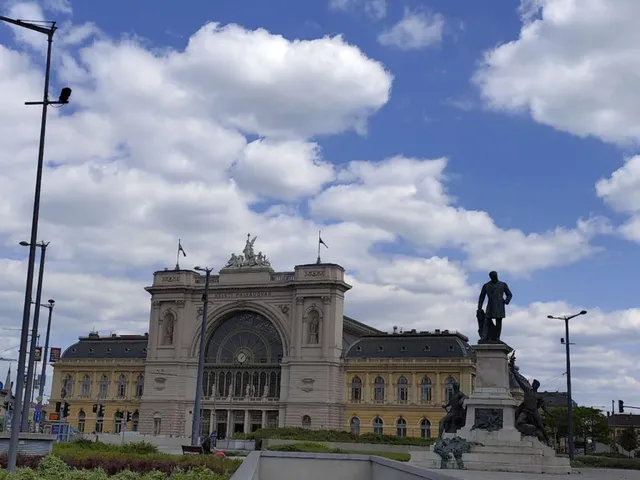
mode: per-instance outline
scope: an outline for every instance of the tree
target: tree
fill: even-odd
[[[636,431],[634,427],[628,427],[622,431],[619,437],[618,442],[623,449],[628,451],[630,457],[632,451],[638,448],[638,437]]]
[[[587,440],[592,440],[593,442],[610,443],[611,433],[606,416],[597,409],[590,407],[583,407],[575,406],[573,410],[574,442],[579,439],[584,441],[584,446],[585,454],[587,454]],[[568,421],[567,408],[563,407],[548,408],[550,415],[544,415],[544,420],[548,430],[549,435],[556,438],[556,443],[561,438],[567,438],[568,434]]]

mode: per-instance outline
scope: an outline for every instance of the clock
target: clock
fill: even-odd
[[[247,355],[243,352],[242,352],[237,355],[237,359],[239,363],[243,363],[246,362],[247,358]]]

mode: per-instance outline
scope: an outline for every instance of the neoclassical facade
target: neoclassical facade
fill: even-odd
[[[475,370],[474,357],[467,338],[455,332],[436,330],[429,332],[384,333],[344,315],[345,295],[352,287],[344,281],[344,270],[340,265],[319,263],[296,266],[293,271],[275,272],[263,253],[254,254],[255,238],[247,241],[242,255],[232,255],[227,265],[209,279],[207,315],[205,322],[205,361],[202,391],[202,435],[216,430],[220,438],[269,426],[292,426],[392,433],[416,436],[437,434],[437,423],[444,413],[441,405],[454,380],[470,393],[474,386]],[[145,289],[152,295],[148,335],[137,337],[139,346],[114,350],[109,344],[109,337],[100,337],[105,345],[90,347],[88,336],[68,348],[56,366],[51,401],[55,402],[66,378],[71,377],[75,390],[91,365],[92,389],[102,392],[98,377],[103,369],[109,380],[108,395],[100,400],[107,406],[101,429],[114,432],[121,411],[133,411],[136,415],[135,429],[145,434],[189,436],[192,424],[206,276],[193,270],[167,270],[155,272],[153,284]],[[72,424],[79,422],[77,415],[82,409],[87,432],[101,420],[86,412],[96,393],[91,389],[91,400],[68,395]],[[139,397],[118,398],[119,367],[127,380],[127,392],[141,393]],[[143,378],[143,385],[137,389],[137,379]]]

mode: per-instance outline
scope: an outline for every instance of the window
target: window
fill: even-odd
[[[400,417],[397,421],[396,426],[396,435],[399,437],[406,437],[407,433],[407,426],[406,421],[404,418]]]
[[[123,413],[119,411],[117,411],[114,415],[114,434],[118,434],[122,433],[123,419]]]
[[[139,421],[139,412],[136,410],[132,415],[132,430],[133,432],[137,432],[138,431]]]
[[[96,420],[95,432],[98,433],[102,433],[103,431],[104,418],[102,417],[98,417]]]
[[[381,345],[379,345],[377,349],[379,351],[377,352],[382,352],[384,351],[384,347]]]
[[[356,351],[359,352],[363,351],[362,350],[362,346],[361,345],[357,345],[356,347]]]
[[[88,375],[84,375],[82,382],[81,392],[81,396],[84,397],[88,397],[90,396],[91,384],[91,377]]]
[[[454,385],[456,382],[454,378],[450,376],[448,376],[445,381],[445,401],[448,402],[452,397],[454,393]]]
[[[118,379],[117,390],[117,394],[119,398],[126,398],[127,380],[125,374],[121,374]]]
[[[159,413],[155,413],[154,416],[153,421],[154,419],[153,426],[153,434],[156,435],[160,435],[161,431],[161,417]]]
[[[424,346],[423,351],[425,352],[429,352],[430,350],[430,346],[426,345],[428,346]]]
[[[404,404],[408,403],[408,398],[409,392],[407,379],[403,376],[398,378],[397,388],[398,400],[399,403]]]
[[[360,434],[360,422],[359,418],[355,417],[352,417],[350,421],[350,429],[351,433],[358,435]]]
[[[383,421],[380,417],[376,416],[373,421],[373,433],[375,434],[382,435],[383,433]]]
[[[432,381],[428,376],[424,376],[421,381],[421,386],[420,403],[432,403]]]
[[[427,419],[425,418],[421,420],[420,425],[421,438],[426,439],[431,438],[431,422]]]
[[[109,388],[109,379],[107,375],[102,375],[101,380],[100,378],[99,392],[99,396],[101,399],[105,399],[107,397]]]
[[[73,379],[71,375],[67,375],[69,376],[66,376],[63,382],[63,387],[62,392],[64,396],[64,398],[68,397],[72,397],[71,396],[73,392]]]
[[[406,352],[407,351],[407,347],[403,345],[403,346],[400,347],[400,351],[402,352]]]
[[[143,396],[144,388],[144,375],[140,374],[137,378],[136,385],[136,395],[135,393],[136,398],[139,398]]]
[[[362,400],[362,381],[358,376],[354,376],[352,380],[351,385],[351,399],[352,403],[360,403]]]
[[[311,417],[307,415],[304,415],[302,418],[302,427],[306,429],[310,429],[311,427]]]
[[[82,409],[78,414],[78,431],[84,434],[85,428],[86,414]]]
[[[374,401],[377,403],[383,403],[385,396],[385,390],[384,379],[379,375],[374,382]]]

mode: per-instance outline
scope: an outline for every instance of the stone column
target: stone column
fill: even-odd
[[[234,426],[233,417],[233,412],[230,408],[228,411],[227,409],[227,436],[226,434],[227,439],[231,437],[233,433],[233,424]]]
[[[217,426],[215,422],[215,409],[212,409],[211,411],[209,423],[209,431],[210,433],[216,431],[217,431]]]
[[[262,428],[266,428],[267,426],[267,412],[266,410],[262,410],[262,419],[261,426]]]
[[[245,409],[244,414],[244,434],[249,433],[250,429],[250,419],[249,410],[247,409]]]
[[[434,386],[434,391],[432,392],[433,398],[433,400],[436,405],[440,405],[443,403],[441,379],[440,372],[436,372],[436,381]]]
[[[285,425],[285,410],[283,406],[279,407],[278,426],[279,428],[283,428]]]
[[[368,403],[371,401],[370,382],[370,374],[367,372],[365,375],[365,383],[363,387],[363,395],[362,402],[364,403]]]
[[[416,373],[414,372],[413,371],[409,395],[409,402],[412,403],[418,404],[420,399],[419,398],[419,387],[416,382]]]

